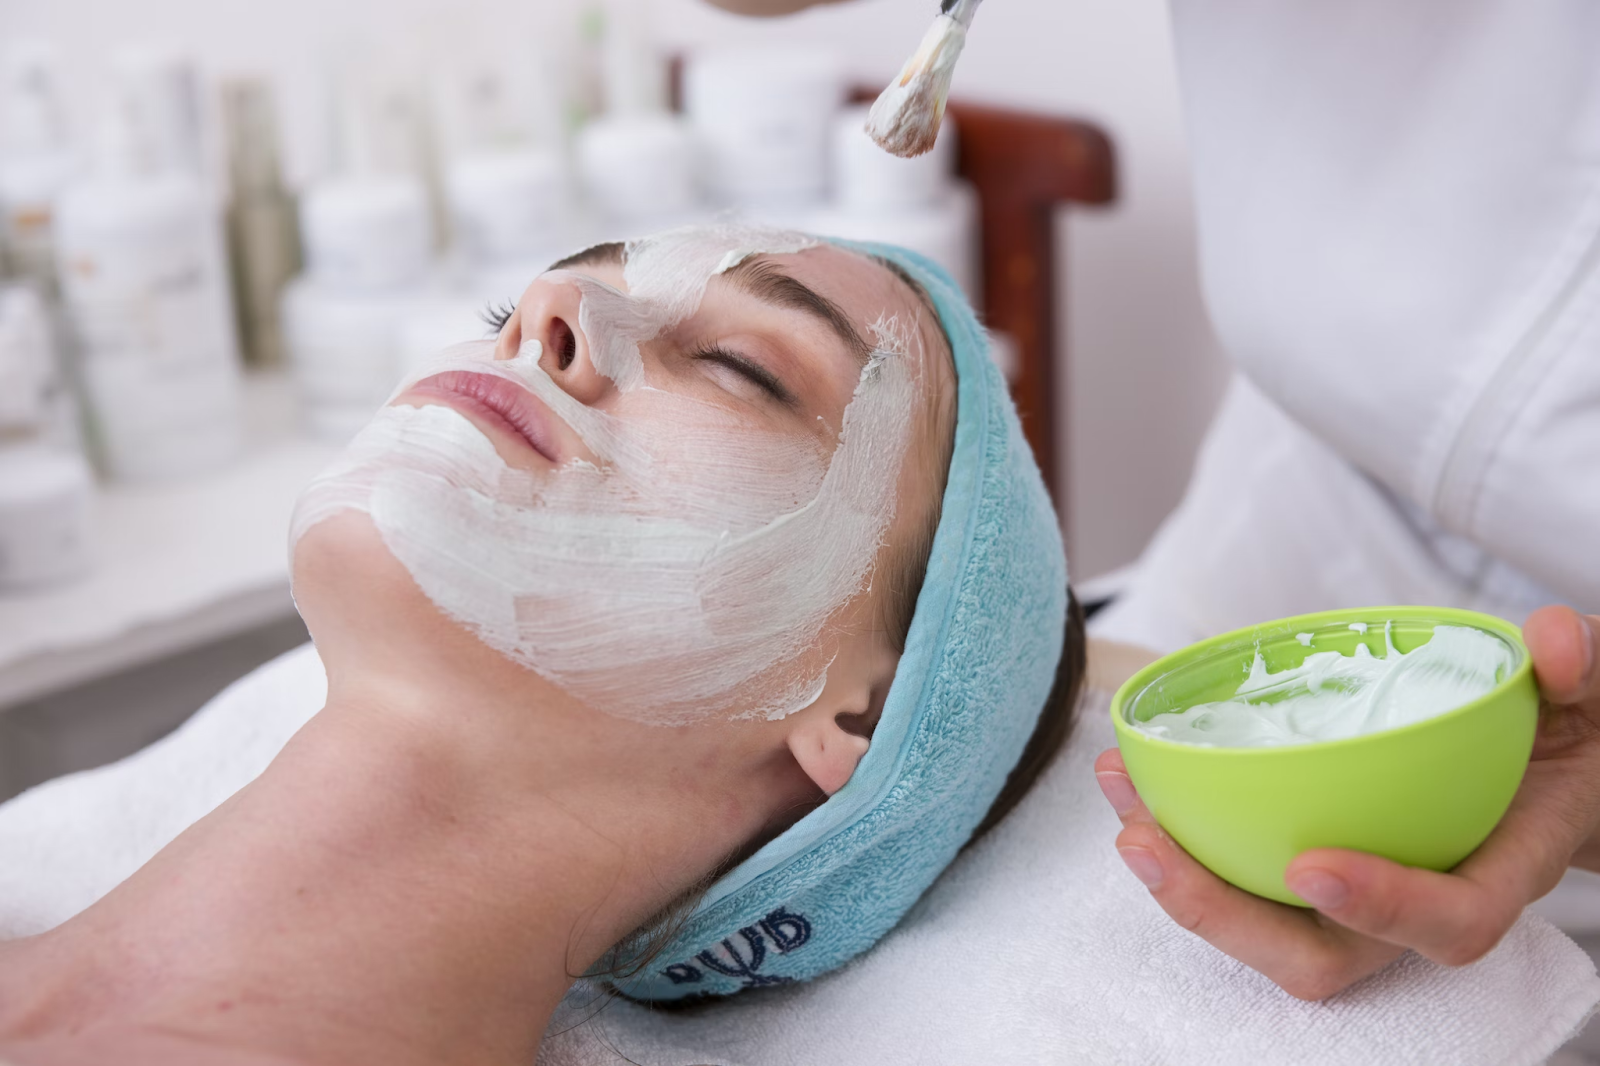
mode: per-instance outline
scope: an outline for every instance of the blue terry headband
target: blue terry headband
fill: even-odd
[[[637,973],[614,981],[620,992],[635,999],[665,1001],[809,979],[844,964],[886,934],[951,862],[984,816],[1025,748],[1050,689],[1062,646],[1066,601],[1066,563],[1057,519],[983,330],[959,289],[942,269],[918,254],[892,246],[840,241],[842,247],[891,260],[926,287],[951,343],[958,385],[955,439],[941,515],[907,641],[869,749],[846,784],[828,800],[714,883],[670,941]]]

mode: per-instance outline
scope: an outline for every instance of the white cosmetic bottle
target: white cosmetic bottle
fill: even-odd
[[[300,223],[305,272],[285,288],[281,307],[283,336],[309,432],[321,440],[342,444],[355,434],[385,401],[401,376],[395,340],[399,321],[428,289],[435,256],[432,211],[417,155],[417,108],[389,106],[397,99],[394,84],[347,79],[338,102],[342,171],[312,184],[300,200]]]
[[[892,156],[873,142],[864,129],[868,107],[845,108],[834,122],[832,158],[835,196],[831,203],[810,215],[805,228],[824,235],[891,243],[917,251],[947,269],[970,299],[978,297],[977,200],[971,187],[953,177],[956,133],[948,122],[941,129],[932,151],[910,160]]]
[[[283,181],[274,98],[270,84],[263,78],[236,78],[222,85],[223,114],[226,120],[230,193],[227,217],[230,262],[241,345],[246,364],[273,368],[286,363],[279,310],[283,287],[300,269],[300,248],[295,202]]]
[[[399,320],[426,290],[432,258],[431,218],[422,181],[409,174],[356,173],[317,184],[302,199],[301,228],[307,271],[285,288],[282,308],[284,337],[309,431],[320,439],[340,444],[352,437],[386,399],[399,379],[400,367],[395,344]]]
[[[817,207],[826,197],[829,173],[830,130],[836,113],[845,98],[842,70],[832,54],[812,48],[798,48],[722,50],[692,56],[685,72],[685,106],[703,157],[707,187],[714,202],[749,209],[764,220],[780,224],[797,224],[800,213]]]
[[[514,304],[531,280],[590,236],[584,220],[578,216],[567,157],[561,146],[561,118],[547,63],[520,46],[515,54],[472,53],[438,70],[432,82],[436,140],[443,152],[442,187],[452,237],[442,283],[408,304],[398,323],[395,342],[402,373],[411,374],[446,347],[487,337],[486,307]]]
[[[464,267],[472,273],[539,264],[538,270],[563,251],[570,228],[571,199],[566,168],[557,151],[531,146],[477,150],[451,160],[445,167],[444,182],[456,254]]]
[[[27,283],[0,287],[0,589],[37,587],[82,574],[89,566],[93,493],[93,476],[78,447],[71,409],[60,383],[48,315],[36,288]]]
[[[440,70],[432,80],[436,139],[443,153],[442,186],[450,230],[452,262],[463,285],[473,289],[481,275],[522,272],[531,276],[566,251],[578,237],[568,164],[560,145],[559,122],[546,65],[535,56],[531,61],[527,56],[475,56]]]
[[[173,124],[169,87],[152,67],[119,64],[93,173],[69,186],[59,201],[56,219],[57,264],[89,411],[89,431],[111,476],[132,481],[169,479],[216,469],[236,455],[240,442],[239,373],[227,283],[222,270],[220,213],[193,167],[195,159]]]
[[[56,201],[73,176],[77,161],[69,146],[59,91],[55,55],[47,46],[36,42],[19,42],[8,46],[0,56],[0,179],[0,245],[4,249],[5,273],[32,282],[47,299],[54,300],[57,294],[53,223]]]
[[[576,142],[580,181],[605,239],[625,239],[703,219],[698,189],[695,141],[686,120],[667,111],[667,72],[664,60],[651,46],[642,8],[617,1],[610,10],[602,52],[605,113],[581,128]]]

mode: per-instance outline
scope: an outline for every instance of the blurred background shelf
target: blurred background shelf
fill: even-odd
[[[293,503],[304,484],[331,460],[337,449],[298,435],[289,381],[281,374],[257,373],[246,377],[247,427],[242,455],[226,468],[206,477],[159,485],[109,485],[99,494],[95,569],[71,584],[0,596],[0,797],[54,774],[120,755],[171,730],[219,689],[257,663],[307,639],[290,597],[286,532]]]

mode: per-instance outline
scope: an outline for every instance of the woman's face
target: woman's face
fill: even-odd
[[[296,518],[297,596],[301,595],[299,555],[350,524],[322,522],[340,511],[362,512],[432,606],[487,645],[585,704],[624,718],[663,723],[788,715],[818,698],[849,630],[871,629],[871,575],[881,553],[935,502],[918,468],[935,462],[924,424],[950,376],[934,316],[907,286],[877,262],[791,234],[740,227],[706,227],[593,250],[563,262],[530,285],[493,343],[453,350],[412,380],[302,499]]]

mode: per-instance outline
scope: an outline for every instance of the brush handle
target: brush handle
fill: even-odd
[[[941,14],[947,15],[957,22],[964,28],[969,27],[975,12],[982,0],[942,0],[940,8]]]

